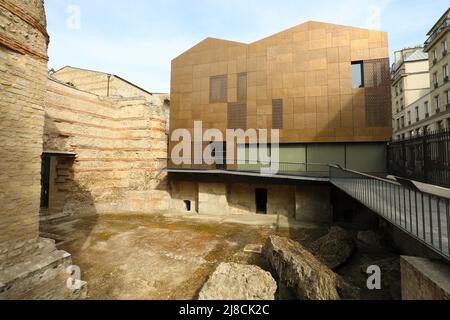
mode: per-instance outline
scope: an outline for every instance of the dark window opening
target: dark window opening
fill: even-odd
[[[228,86],[227,79],[228,81],[227,75],[223,75],[221,76],[215,76],[210,78],[210,103],[225,103],[227,102],[228,94]]]
[[[192,207],[191,202],[192,201],[186,200],[184,201],[185,205],[186,211],[191,212]]]
[[[267,206],[268,198],[267,189],[256,189],[256,212],[259,214],[267,214]]]
[[[352,87],[355,88],[363,88],[364,86],[364,75],[363,62],[361,61],[357,61],[359,62],[352,62]]]

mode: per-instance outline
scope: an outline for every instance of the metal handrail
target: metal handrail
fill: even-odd
[[[397,185],[401,185],[399,182],[392,180],[375,176],[365,173],[360,172],[345,168],[340,167],[342,166],[336,165],[329,165],[330,168],[334,168],[349,172],[363,176],[373,179],[386,182]]]
[[[330,166],[330,182],[337,187],[397,227],[441,256],[450,261],[450,198],[422,191],[416,188],[393,181],[334,166]]]

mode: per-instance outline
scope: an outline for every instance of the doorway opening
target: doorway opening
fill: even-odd
[[[256,189],[256,193],[255,191],[256,197],[256,212],[259,214],[267,214],[267,210],[268,194],[267,189]]]
[[[41,159],[41,184],[40,207],[40,212],[41,216],[59,214],[63,212],[66,200],[66,194],[72,180],[71,172],[76,155],[77,154],[72,153],[52,151],[53,152],[43,152]]]
[[[51,157],[48,155],[43,154],[42,158],[41,167],[41,188],[40,207],[43,211],[49,208],[49,203],[50,183],[51,161]]]
[[[185,207],[186,211],[191,212],[192,208],[192,204],[191,201],[187,200],[185,200],[184,203],[185,203]]]

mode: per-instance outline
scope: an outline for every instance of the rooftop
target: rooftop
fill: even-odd
[[[425,52],[423,47],[415,47],[413,48],[406,48],[399,51],[396,51],[396,60],[392,67],[392,71],[394,72],[398,70],[403,63],[410,62],[414,62],[419,61],[428,60],[428,53]]]

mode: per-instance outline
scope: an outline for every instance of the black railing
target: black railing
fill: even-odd
[[[423,135],[416,136],[408,139],[390,142],[388,146],[388,170],[390,174],[422,182],[446,187],[450,187],[450,130],[438,131]]]
[[[427,192],[419,189],[412,184],[405,185],[393,180],[381,178],[333,166],[330,169],[330,179],[331,183],[381,216],[388,221],[424,244],[447,260],[450,260],[450,199],[444,195]]]

